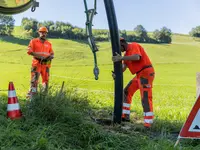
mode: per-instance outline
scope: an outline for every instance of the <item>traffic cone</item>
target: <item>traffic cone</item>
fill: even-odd
[[[7,118],[9,118],[13,120],[14,119],[18,119],[22,117],[22,113],[20,109],[20,104],[19,106],[18,100],[16,94],[16,93],[13,82],[9,82],[8,93],[8,98],[7,113]]]

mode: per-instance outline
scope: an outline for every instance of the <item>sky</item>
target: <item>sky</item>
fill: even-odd
[[[134,29],[137,25],[141,24],[148,32],[152,32],[156,29],[159,29],[165,26],[172,30],[173,33],[177,33],[188,34],[191,30],[193,28],[200,25],[200,0],[113,0],[115,8],[115,11],[118,23],[118,28],[123,31],[124,29],[129,31]],[[25,12],[20,14],[14,15],[15,23],[17,26],[21,24],[21,18],[25,17],[37,19],[39,21],[45,21],[49,20],[54,21],[62,21],[71,23],[73,25],[83,28],[85,27],[86,18],[83,0],[36,0],[41,3],[39,9],[38,7],[34,13],[30,9]],[[108,23],[104,4],[104,0],[97,0],[97,14],[94,18],[93,23],[93,28],[98,29],[108,29]],[[93,8],[94,0],[87,0],[88,8]]]

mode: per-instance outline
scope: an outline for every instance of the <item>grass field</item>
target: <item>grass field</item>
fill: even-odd
[[[0,38],[0,65],[1,69],[0,80],[0,90],[7,90],[9,81],[13,81],[21,104],[24,112],[29,118],[25,120],[13,122],[5,119],[7,98],[6,97],[7,93],[2,91],[0,118],[3,122],[0,126],[0,140],[5,141],[0,143],[2,149],[27,149],[28,146],[31,149],[130,149],[153,150],[162,149],[166,150],[173,149],[178,134],[171,134],[179,132],[189,113],[196,99],[196,73],[200,71],[200,43],[186,35],[174,35],[172,44],[142,44],[152,60],[156,73],[156,77],[154,83],[153,96],[155,116],[155,124],[150,132],[143,131],[141,126],[142,114],[142,108],[138,91],[133,99],[132,110],[132,123],[124,125],[132,128],[128,130],[123,129],[122,126],[110,127],[104,127],[94,124],[89,118],[87,112],[90,109],[95,109],[98,116],[98,112],[106,116],[113,110],[113,95],[114,83],[111,74],[113,67],[111,60],[111,44],[107,42],[98,43],[99,47],[99,51],[97,54],[100,73],[98,82],[94,79],[93,70],[93,58],[92,53],[87,44],[81,41],[75,41],[59,39],[51,39],[55,53],[55,58],[52,63],[50,82],[50,86],[56,91],[61,85],[62,81],[65,81],[65,87],[69,90],[73,91],[72,98],[68,95],[64,96],[66,109],[63,107],[59,108],[55,107],[54,109],[43,105],[42,100],[38,100],[38,105],[33,107],[38,110],[45,108],[50,111],[49,114],[45,114],[41,111],[30,114],[23,104],[26,93],[29,87],[31,59],[26,53],[27,45],[29,41],[25,39],[21,39],[19,26],[15,32],[15,37],[8,37]],[[187,140],[183,139],[177,149],[194,150],[200,148],[200,142],[195,140]],[[124,74],[124,87],[133,77],[127,70]],[[57,112],[55,111],[59,111],[59,117],[50,122],[44,118]],[[57,100],[54,92],[49,97],[60,104],[62,99]],[[44,100],[44,104],[48,104],[52,107],[55,102],[51,101],[49,102]],[[18,129],[26,127],[27,131]],[[21,144],[17,144],[17,140],[20,140]],[[75,114],[70,113],[71,108]],[[65,124],[66,118],[69,121]],[[71,142],[76,139],[78,142]],[[42,121],[41,116],[44,117]],[[10,134],[7,138],[8,132]]]

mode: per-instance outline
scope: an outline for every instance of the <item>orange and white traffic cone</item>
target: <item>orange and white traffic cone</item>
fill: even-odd
[[[20,104],[19,106],[18,100],[16,94],[16,93],[13,82],[9,82],[8,93],[8,98],[7,113],[7,118],[9,118],[13,120],[14,119],[18,119],[22,117],[22,113],[20,109]]]

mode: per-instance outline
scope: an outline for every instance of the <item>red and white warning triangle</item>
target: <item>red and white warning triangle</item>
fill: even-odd
[[[179,139],[182,138],[190,138],[197,139],[199,138],[200,140],[200,94],[196,101],[188,117],[179,134]]]

